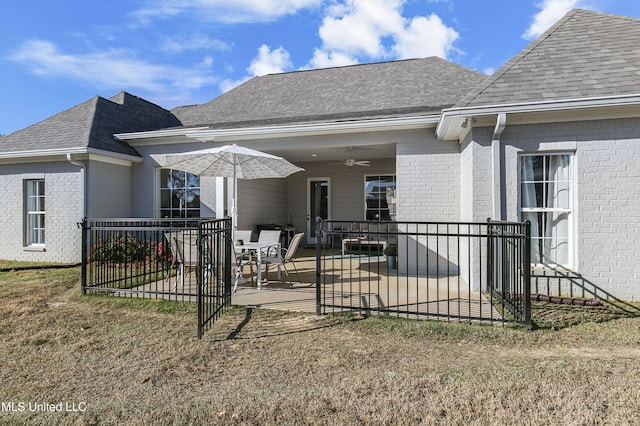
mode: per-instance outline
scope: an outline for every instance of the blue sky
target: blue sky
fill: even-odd
[[[7,134],[35,123],[98,95],[108,98],[124,90],[169,109],[176,106],[204,103],[256,75],[294,70],[432,56],[436,55],[480,72],[492,73],[569,10],[574,7],[640,18],[640,2],[627,0],[209,0],[138,0],[116,1],[66,0],[22,0],[9,2],[2,7],[0,36],[0,134]]]

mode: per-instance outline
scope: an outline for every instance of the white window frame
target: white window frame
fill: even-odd
[[[46,188],[44,179],[24,179],[24,244],[28,247],[44,247],[46,242]]]
[[[532,266],[543,268],[549,267],[553,268],[560,267],[571,269],[575,263],[574,253],[576,240],[574,232],[576,212],[575,194],[576,192],[575,153],[568,151],[545,151],[541,152],[533,152],[519,153],[518,158],[518,216],[520,220],[525,220],[524,213],[564,213],[568,215],[567,243],[568,243],[567,254],[567,261],[564,265],[552,262],[534,262],[533,257],[533,245],[538,238],[534,237],[532,228]],[[568,156],[569,160],[568,171],[568,208],[556,208],[544,206],[542,207],[522,207],[523,187],[524,182],[538,182],[543,184],[547,184],[551,181],[546,180],[540,181],[523,181],[522,159],[526,157],[547,157],[545,161],[552,156]],[[543,193],[543,199],[545,199],[547,194]]]
[[[201,199],[197,208],[191,208],[186,206],[182,207],[178,206],[178,207],[171,206],[165,207],[162,206],[162,191],[167,190],[171,193],[173,189],[162,187],[162,172],[167,170],[170,172],[176,171],[186,173],[186,172],[181,171],[169,168],[156,168],[156,189],[155,193],[156,205],[156,217],[163,218],[162,214],[165,209],[173,212],[178,211],[178,212],[185,211],[185,218],[196,218],[201,216]],[[198,176],[198,186],[192,188],[197,188],[200,198],[201,194],[201,180]],[[188,216],[188,212],[197,212],[197,216]],[[175,218],[181,218],[184,216],[172,216]]]
[[[377,173],[375,174],[365,174],[363,179],[364,181],[363,190],[364,188],[364,220],[370,220],[367,217],[367,213],[369,209],[367,207],[367,183],[368,183],[367,179],[370,178],[393,177],[394,189],[393,194],[390,195],[394,201],[396,200],[397,188],[397,175],[394,173]],[[389,205],[389,213],[391,221],[395,221],[397,216],[397,210],[396,208],[397,204],[393,204],[388,201]],[[383,219],[379,217],[378,221],[382,221]]]

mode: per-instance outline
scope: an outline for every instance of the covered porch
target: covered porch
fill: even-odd
[[[254,241],[262,229],[280,229],[292,235],[301,232],[305,233],[304,246],[315,245],[315,218],[328,219],[338,218],[356,221],[369,220],[394,220],[396,215],[396,144],[385,140],[378,143],[352,138],[330,145],[327,141],[314,138],[317,144],[310,141],[292,146],[289,140],[285,148],[279,144],[267,141],[245,145],[277,155],[304,169],[284,179],[265,179],[239,180],[237,186],[238,200],[238,229],[253,231]],[[217,197],[212,207],[210,184],[205,181],[201,193],[204,210],[210,210],[223,217],[229,213],[229,183],[216,186],[224,189],[224,197]]]

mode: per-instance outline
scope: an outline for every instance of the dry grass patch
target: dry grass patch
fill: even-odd
[[[529,332],[517,328],[346,316],[321,317],[257,309],[233,308],[199,341],[196,336],[196,307],[165,302],[79,296],[79,269],[0,273],[0,402],[87,403],[85,412],[0,412],[0,424],[122,424],[147,425],[216,424],[562,424],[640,424],[640,319],[626,317]]]

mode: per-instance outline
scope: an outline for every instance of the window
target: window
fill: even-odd
[[[160,217],[165,218],[191,218],[200,216],[200,180],[198,176],[180,170],[164,169],[160,169],[159,198]]]
[[[365,176],[365,219],[374,221],[387,220],[395,220],[396,214],[396,182],[395,175],[384,175],[382,176]]]
[[[27,246],[41,245],[45,245],[45,182],[43,179],[25,180],[25,242]]]
[[[530,220],[532,237],[531,258],[533,263],[538,264],[570,266],[572,215],[571,154],[551,154],[549,155],[522,155],[520,161],[521,220]]]

